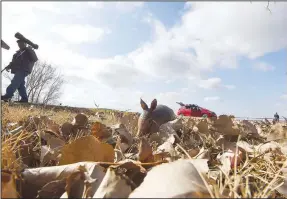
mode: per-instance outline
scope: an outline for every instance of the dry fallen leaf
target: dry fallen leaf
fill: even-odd
[[[271,127],[271,131],[267,137],[267,141],[282,139],[286,139],[287,137],[287,130],[286,126],[285,129],[282,124],[278,123],[277,123]]]
[[[127,198],[134,188],[138,186],[142,181],[146,174],[144,169],[139,166],[138,166],[131,162],[126,162],[118,166],[111,166],[109,167],[105,176],[100,186],[94,195],[93,198]]]
[[[89,198],[93,196],[94,192],[91,191],[93,185],[97,179],[94,179],[90,177],[86,170],[85,166],[79,166],[77,170],[78,171],[76,171],[68,176],[66,180],[65,193],[60,197],[63,198],[85,198],[89,197]]]
[[[30,167],[31,166],[32,166],[35,160],[35,152],[33,152],[33,148],[31,147],[34,147],[30,144],[21,144],[18,149],[17,158],[21,157],[22,163]]]
[[[86,115],[82,113],[78,114],[77,114],[74,119],[72,123],[74,126],[82,126],[80,127],[87,125],[88,121],[88,119]]]
[[[186,197],[195,197],[202,198],[200,197],[210,198],[211,196],[208,191],[207,187],[205,186],[204,182],[195,166],[188,160],[177,160],[177,161],[169,163],[162,164],[154,167],[149,171],[142,184],[132,192],[129,196],[129,198],[169,198],[177,196]]]
[[[36,198],[60,198],[65,191],[66,181],[66,179],[60,179],[62,180],[58,180],[52,181],[43,186],[41,190],[38,191],[38,194]]]
[[[260,137],[260,135],[258,133],[257,129],[254,124],[253,124],[250,122],[246,120],[243,120],[242,122],[244,129],[244,131],[248,134],[249,134],[255,137]]]
[[[44,167],[29,169],[25,169],[22,174],[24,181],[21,182],[22,190],[21,196],[24,198],[35,198],[39,190],[41,190],[44,186],[53,181],[61,180],[65,179],[70,175],[78,170],[79,166],[84,166],[88,172],[91,178],[98,180],[94,183],[92,187],[92,193],[94,193],[97,189],[105,175],[104,168],[100,166],[95,162],[78,162],[78,163],[60,166]]]
[[[58,135],[60,135],[60,125],[59,125],[52,120],[50,119],[49,118],[46,122],[46,129],[49,131],[51,131]]]
[[[259,153],[261,154],[271,150],[274,150],[278,148],[280,149],[281,147],[282,146],[278,143],[274,141],[271,141],[271,142],[260,144],[256,146],[254,146],[255,150]]]
[[[207,121],[206,120],[202,120],[196,125],[197,127],[199,132],[202,133],[208,133],[209,132],[208,125]]]
[[[164,140],[170,138],[168,137],[174,136],[177,140],[181,140],[180,139],[177,134],[173,127],[177,125],[176,124],[169,122],[162,124],[159,128],[159,134],[161,138],[162,139]]]
[[[55,150],[52,149],[45,145],[41,146],[40,165],[40,166],[44,166],[48,163],[52,163],[52,160],[55,164],[59,161],[59,157],[60,151],[55,149]]]
[[[75,132],[74,126],[70,123],[69,122],[65,122],[60,128],[61,133],[64,138],[68,138],[69,136],[74,134]]]
[[[237,125],[233,124],[233,122],[230,117],[229,117],[226,115],[220,115],[216,121],[214,121],[214,123],[213,127],[219,132],[225,135],[239,135],[240,133],[240,131]]]
[[[87,161],[100,162],[100,161],[107,162],[114,162],[114,158],[115,156],[113,147],[111,145],[104,143],[102,143],[97,139],[93,136],[85,136],[87,137],[82,137],[74,141],[73,142],[62,147],[61,152],[62,155],[60,159],[59,165],[71,164],[74,163],[83,161]]]
[[[65,141],[59,138],[53,137],[52,137],[48,140],[47,141],[47,145],[52,149],[58,149],[64,146],[65,145]]]
[[[200,171],[203,175],[204,174],[208,173],[209,169],[208,164],[208,159],[189,159],[189,163],[190,162],[195,166],[199,173]]]
[[[140,143],[138,146],[139,153],[138,155],[139,161],[144,162],[153,162],[153,153],[152,148],[148,142],[145,138],[141,138]]]
[[[100,186],[94,195],[93,198],[126,198],[130,194],[132,190],[130,185],[127,184],[126,180],[122,178],[123,177],[117,175],[115,171],[109,168]]]
[[[222,171],[223,171],[226,176],[228,176],[232,168],[232,159],[234,155],[235,154],[231,151],[232,152],[225,152],[222,154],[218,154],[217,159],[220,161],[221,165],[219,166]]]
[[[152,153],[154,154],[154,155],[163,153],[164,152],[168,152],[172,157],[177,156],[177,152],[174,147],[173,144],[175,143],[176,139],[174,135],[170,135],[169,137],[162,145],[158,146],[156,151]]]
[[[11,173],[1,171],[1,198],[19,198],[16,188],[15,180],[13,174]]]
[[[112,135],[111,129],[109,129],[103,124],[99,122],[95,122],[92,124],[91,133],[91,134],[97,138],[97,139],[102,140],[108,138]]]
[[[191,149],[187,150],[187,152],[190,157],[194,157],[199,154],[200,150],[199,148],[193,148],[195,149]]]
[[[114,125],[111,127],[114,131],[114,134],[118,134],[121,138],[123,142],[127,144],[129,146],[131,146],[133,142],[133,138],[129,131],[127,129],[125,125],[121,123],[119,124]]]

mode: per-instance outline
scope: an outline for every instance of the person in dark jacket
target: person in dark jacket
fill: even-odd
[[[11,81],[11,84],[7,87],[5,96],[1,96],[1,100],[7,101],[13,97],[16,90],[18,90],[20,97],[21,95],[21,100],[18,102],[28,102],[28,98],[25,85],[25,78],[32,72],[35,62],[39,60],[38,59],[36,54],[33,49],[29,46],[27,48],[27,44],[22,40],[17,40],[18,46],[19,46],[19,50],[14,54],[12,60],[8,66],[7,65],[6,70],[9,72],[11,69],[11,73],[15,75]]]
[[[274,120],[275,122],[279,122],[279,116],[277,112],[274,114]]]

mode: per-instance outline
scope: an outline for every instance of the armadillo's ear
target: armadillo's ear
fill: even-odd
[[[156,110],[155,109],[157,105],[157,100],[155,99],[151,102],[150,111]]]
[[[140,98],[140,102],[142,109],[147,111],[148,109],[148,107],[146,103],[141,99]]]

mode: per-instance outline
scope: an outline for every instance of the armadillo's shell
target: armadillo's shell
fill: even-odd
[[[152,118],[155,122],[157,124],[153,124],[151,128],[151,133],[154,133],[158,131],[160,125],[164,124],[165,123],[173,120],[176,119],[176,116],[173,110],[167,106],[163,105],[158,105],[154,111],[152,113]]]

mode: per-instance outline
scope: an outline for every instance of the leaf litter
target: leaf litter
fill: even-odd
[[[102,118],[96,120],[83,113],[76,114],[70,121],[58,123],[45,115],[29,116],[19,121],[12,121],[4,118],[2,125],[2,141],[1,162],[2,168],[1,173],[2,197],[11,198],[142,198],[146,197],[201,198],[269,197],[273,198],[277,197],[286,198],[287,170],[287,123],[281,123],[273,124],[267,120],[259,121],[236,121],[233,116],[222,115],[215,119],[210,119],[181,117],[161,125],[158,132],[145,137],[136,137],[136,121],[140,115],[131,113],[120,114],[105,113],[101,111],[102,117],[110,114],[114,117],[118,116],[123,123],[115,122],[111,124],[104,123]]]

